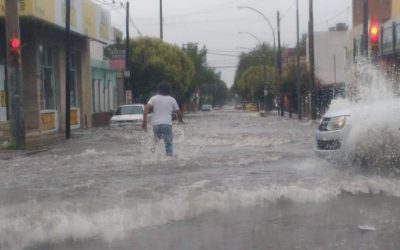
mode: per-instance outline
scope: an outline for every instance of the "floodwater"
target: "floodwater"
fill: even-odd
[[[119,128],[111,129],[107,128],[84,131],[73,131],[73,139],[55,144],[50,150],[35,155],[18,157],[0,161],[0,249],[30,250],[55,249],[59,250],[76,249],[100,250],[105,249],[181,250],[224,249],[229,250],[260,249],[400,249],[400,183],[398,179],[366,173],[356,167],[344,168],[333,166],[313,155],[313,136],[316,124],[284,119],[275,116],[263,117],[227,108],[222,110],[186,115],[187,124],[174,126],[175,157],[171,159],[165,158],[161,143],[152,153],[152,134],[138,129]]]

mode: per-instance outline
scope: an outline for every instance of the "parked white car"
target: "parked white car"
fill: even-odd
[[[140,104],[133,104],[131,105],[123,105],[118,107],[111,119],[111,126],[116,126],[135,125],[141,125],[143,120],[144,105]]]
[[[212,109],[212,105],[208,104],[203,104],[201,108],[201,111],[211,111]]]

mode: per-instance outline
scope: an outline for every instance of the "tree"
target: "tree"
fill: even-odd
[[[145,37],[131,40],[130,45],[131,54],[130,61],[131,81],[133,81],[135,87],[134,94],[136,99],[143,102],[147,100],[156,90],[160,82],[165,81],[171,84],[173,95],[180,99],[184,96],[188,91],[194,75],[194,69],[192,61],[179,47],[164,42],[159,39]]]
[[[183,49],[187,56],[191,59],[194,66],[194,76],[190,84],[187,92],[185,96],[185,100],[189,100],[196,91],[199,91],[201,95],[201,102],[206,102],[215,105],[222,105],[225,101],[227,97],[228,93],[228,89],[225,83],[221,79],[221,74],[217,72],[207,64],[207,50],[205,46],[201,49],[199,49],[197,44],[189,43]]]
[[[260,101],[264,99],[264,92],[265,86],[267,88],[269,95],[274,95],[276,91],[276,87],[273,83],[275,78],[275,72],[274,67],[268,65],[266,69],[267,75],[267,87],[264,83],[264,70],[262,64],[257,66],[253,66],[249,67],[242,73],[240,78],[236,85],[237,91],[244,99],[255,101]]]
[[[233,86],[232,87],[233,91],[238,94],[244,98],[249,98],[254,99],[255,95],[249,94],[248,89],[239,86],[241,81],[243,85],[243,79],[245,72],[251,69],[253,67],[257,67],[263,66],[265,62],[269,72],[271,68],[274,68],[275,62],[275,53],[272,47],[266,44],[264,52],[263,46],[258,46],[250,52],[246,53],[242,53],[239,58],[239,63],[236,72]],[[263,77],[262,73],[258,82],[254,81],[247,81],[246,85],[247,84],[261,84],[263,81]],[[261,95],[262,96],[264,92],[264,88],[254,86],[252,89],[258,89],[262,91],[256,95],[258,96],[256,99]],[[274,75],[274,73],[268,73],[269,76]],[[271,84],[272,84],[271,77],[268,77]],[[276,88],[273,86],[272,90]]]
[[[284,68],[283,72],[280,89],[282,93],[290,98],[290,102],[294,110],[298,110],[297,103],[297,82],[296,67],[297,67],[295,62],[291,62]],[[306,63],[300,63],[300,82],[303,83],[301,91],[303,96],[304,94],[310,91],[310,86],[306,83],[310,83],[310,78],[311,72],[310,72]],[[315,80],[316,86],[320,86],[320,80],[316,78]]]

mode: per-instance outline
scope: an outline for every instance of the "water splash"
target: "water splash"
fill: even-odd
[[[364,166],[371,167],[375,169],[388,171],[391,173],[396,172],[400,167],[400,100],[398,94],[397,87],[398,83],[382,72],[383,70],[377,66],[367,62],[365,60],[358,63],[353,67],[351,77],[346,86],[346,99],[333,100],[330,110],[335,110],[346,109],[350,110],[351,131],[344,148],[346,156],[345,159],[352,163],[357,162]]]
[[[217,185],[211,181],[205,180],[178,187],[174,191],[156,198],[139,202],[132,200],[121,201],[113,206],[85,209],[83,204],[65,201],[54,204],[31,201],[12,208],[0,208],[0,245],[12,249],[20,249],[33,244],[43,242],[59,243],[69,239],[82,240],[100,237],[109,242],[123,238],[132,230],[159,225],[175,220],[180,220],[193,217],[209,211],[222,211],[240,207],[261,206],[282,200],[299,203],[320,202],[327,201],[344,193],[355,194],[378,194],[383,192],[391,196],[400,197],[397,180],[384,179],[380,177],[370,178],[352,175],[332,181],[328,178],[316,179],[312,180],[308,179],[299,180],[290,184],[283,184],[273,183],[269,184],[243,185],[242,180],[227,180]]]

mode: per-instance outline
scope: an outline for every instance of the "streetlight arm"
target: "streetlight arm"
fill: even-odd
[[[252,7],[246,6],[238,6],[238,9],[249,9],[256,12],[262,16],[267,22],[269,26],[270,27],[272,32],[274,45],[274,50],[276,46],[275,43],[275,31],[271,23],[267,17],[260,11]]]
[[[249,35],[255,39],[256,39],[259,44],[261,45],[262,43],[258,37],[249,32],[239,32],[239,34],[245,34]]]

